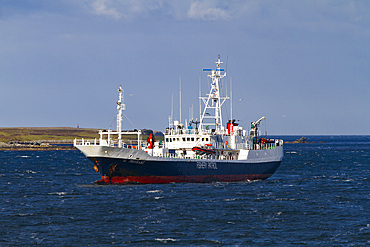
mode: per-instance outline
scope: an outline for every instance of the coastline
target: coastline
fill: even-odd
[[[52,146],[34,147],[30,147],[22,146],[20,147],[0,147],[0,151],[60,151],[73,150],[77,150],[75,147],[71,146]]]
[[[98,129],[88,128],[60,127],[0,127],[0,151],[36,151],[59,150],[78,150],[72,146],[74,139],[94,140],[99,138]],[[146,140],[150,133],[157,134],[162,132],[142,129],[143,135],[142,134],[143,141]],[[124,142],[135,142],[137,138],[127,135],[122,135]],[[155,136],[159,139],[163,139],[163,136]]]

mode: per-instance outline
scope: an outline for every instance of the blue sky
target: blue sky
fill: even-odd
[[[227,69],[227,76],[222,89],[229,88],[230,77],[233,85],[233,116],[245,127],[262,116],[268,118],[260,129],[274,135],[345,134],[370,134],[370,1],[342,1],[338,0],[286,1],[165,1],[72,0],[52,1],[30,0],[0,0],[0,127],[57,126],[99,128],[115,128],[115,106],[118,85],[124,86],[127,109],[124,113],[130,120],[124,119],[124,129],[145,128],[164,130],[168,124],[172,94],[174,99],[174,117],[179,119],[179,77],[182,82],[182,119],[189,119],[189,108],[193,105],[194,117],[198,116],[198,93],[200,80],[203,94],[206,94],[208,82],[203,68],[213,67],[219,53]],[[223,113],[225,122],[231,112],[226,104]]]

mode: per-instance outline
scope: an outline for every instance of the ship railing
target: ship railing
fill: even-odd
[[[186,135],[184,134],[192,135],[199,134],[198,130],[196,129],[171,129],[165,134],[174,135]]]
[[[147,145],[140,143],[138,146],[138,143],[134,141],[130,141],[130,143],[125,142],[121,141],[121,144],[119,144],[119,140],[110,140],[109,143],[110,144],[105,146],[114,147],[118,147],[130,149],[136,149],[141,150],[147,147],[145,146]]]
[[[206,156],[196,155],[188,156],[178,155],[176,154],[169,153],[165,154],[162,154],[157,157],[161,157],[175,159],[210,159],[210,157]],[[219,159],[221,159],[220,157]]]
[[[159,157],[182,159],[187,159],[212,160],[235,160],[238,158],[232,153],[225,153],[227,154],[211,155],[200,155],[194,154],[196,155],[187,156],[172,154],[165,154],[162,156]]]
[[[251,150],[255,150],[270,149],[275,149],[276,147],[276,143],[266,143],[262,144],[259,144],[247,145],[247,149]]]
[[[174,129],[172,127],[171,129],[167,129],[165,133],[167,135],[211,135],[216,133],[213,130],[209,129],[201,129],[199,130],[195,128]],[[228,134],[228,131],[226,130],[219,130],[218,129],[217,134],[226,135]]]
[[[113,140],[97,139],[98,138],[92,139],[87,139],[81,138],[83,139],[79,139],[75,138],[73,144],[75,146],[100,146],[119,147],[119,140]],[[121,141],[121,147],[131,149],[141,149],[146,146],[143,144],[138,145],[137,142],[126,143],[126,142]]]
[[[129,143],[124,143],[122,147],[124,148],[131,149],[137,149],[141,150],[146,147],[144,144],[138,145],[137,143],[133,143],[127,144]],[[117,145],[118,147],[118,144]]]
[[[100,143],[98,139],[97,138],[93,139],[87,139],[85,140],[84,138],[80,139],[76,139],[78,138],[74,139],[74,143],[73,141],[74,146],[87,146],[100,145]]]
[[[236,160],[237,158],[236,156],[231,153],[229,154],[220,155],[216,156],[198,155],[186,156],[174,154],[166,153],[168,154],[161,154],[158,156],[156,157],[161,157],[173,159],[188,159],[211,160]]]

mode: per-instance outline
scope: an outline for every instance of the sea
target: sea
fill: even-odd
[[[249,182],[221,183],[187,183],[132,185],[96,185],[92,182],[100,179],[99,174],[94,171],[93,164],[78,151],[0,151],[0,246],[201,246],[370,246],[370,136],[306,136],[309,144],[284,144],[284,160],[275,174],[266,180]],[[302,136],[281,136],[286,141],[291,141]]]

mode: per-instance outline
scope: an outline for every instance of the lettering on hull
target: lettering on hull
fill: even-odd
[[[197,161],[196,164],[196,168],[199,169],[211,169],[216,170],[217,168],[217,163],[210,161]]]
[[[146,162],[142,160],[130,160],[127,162],[135,164],[143,164]]]

